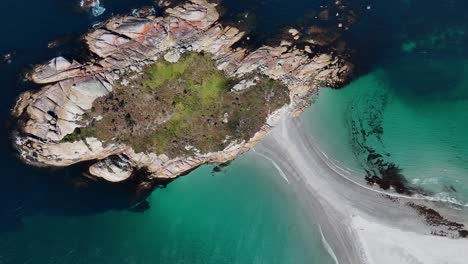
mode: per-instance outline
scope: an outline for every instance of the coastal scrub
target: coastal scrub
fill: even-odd
[[[105,142],[121,142],[129,145],[139,152],[152,152],[169,156],[192,155],[197,152],[204,153],[222,150],[234,140],[248,140],[263,126],[270,113],[289,103],[288,89],[281,83],[261,75],[254,75],[247,77],[255,81],[255,85],[241,91],[230,91],[240,80],[229,78],[221,71],[217,69],[213,60],[207,56],[196,53],[191,53],[184,56],[176,63],[160,61],[146,67],[141,75],[125,76],[125,85],[116,85],[111,95],[97,99],[94,103],[92,113],[89,113],[91,121],[88,127],[80,129],[78,135],[68,137],[73,139],[82,134],[91,134]]]

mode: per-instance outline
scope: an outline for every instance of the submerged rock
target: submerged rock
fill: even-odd
[[[102,15],[105,11],[106,9],[102,6],[101,5],[100,0],[81,0],[80,3],[80,7],[86,10],[91,10],[91,12],[95,17]]]
[[[94,16],[96,17],[102,15],[106,10],[105,8],[99,5],[94,6],[91,10],[93,15]]]
[[[8,52],[1,55],[2,62],[7,64],[11,64],[13,62],[13,58],[14,58],[16,52],[12,51],[14,52]]]
[[[218,21],[220,17],[215,4],[204,0],[190,0],[181,5],[168,8],[164,17],[121,16],[113,18],[84,37],[90,51],[96,55],[97,61],[82,64],[59,57],[35,68],[31,78],[36,83],[44,85],[39,91],[29,91],[20,96],[13,112],[20,122],[15,144],[23,160],[34,165],[65,166],[84,161],[99,160],[89,168],[90,174],[115,182],[129,178],[134,170],[145,169],[149,179],[171,179],[206,163],[221,163],[228,162],[251,148],[272,129],[282,113],[301,114],[310,103],[310,94],[323,86],[338,87],[348,81],[353,67],[341,53],[314,51],[309,48],[277,46],[264,46],[252,51],[239,47],[233,48],[236,43],[244,37],[245,33],[234,27],[221,25]],[[255,82],[254,76],[259,74],[280,82],[289,89],[290,104],[270,113],[263,126],[248,140],[239,141],[226,138],[228,144],[223,150],[209,153],[195,152],[191,155],[184,155],[176,157],[148,152],[137,153],[133,148],[122,143],[103,142],[93,137],[84,137],[72,142],[62,141],[66,136],[87,125],[85,116],[90,112],[96,99],[112,94],[115,86],[125,80],[132,80],[132,74],[140,74],[131,69],[141,69],[164,58],[169,61],[177,61],[181,54],[188,51],[203,53],[213,59],[217,68],[227,76],[241,80],[236,90],[246,89]],[[81,1],[88,6],[97,1]],[[223,116],[223,120],[229,121],[232,116]]]
[[[153,16],[157,13],[156,12],[155,8],[151,6],[146,6],[148,7],[137,8],[139,9],[133,9],[131,13],[133,15],[131,16],[140,17],[146,17]]]

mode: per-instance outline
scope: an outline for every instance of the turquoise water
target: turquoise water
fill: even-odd
[[[146,197],[136,196],[131,184],[98,183],[81,178],[82,167],[52,170],[31,168],[16,159],[10,144],[9,132],[12,127],[9,113],[17,95],[23,90],[34,88],[18,79],[20,71],[59,55],[74,59],[82,51],[76,40],[94,23],[104,20],[113,14],[128,13],[133,8],[154,3],[154,0],[129,0],[101,1],[107,12],[97,18],[88,13],[77,10],[79,0],[59,0],[25,1],[7,0],[2,3],[2,15],[0,19],[4,32],[0,46],[0,54],[15,51],[11,65],[0,61],[0,81],[3,87],[0,107],[1,123],[4,127],[0,132],[2,173],[0,173],[0,264],[33,263],[171,263],[209,264],[254,263],[308,263],[325,264],[334,263],[323,247],[320,234],[312,217],[304,211],[296,195],[270,163],[250,153],[234,162],[220,173],[212,174],[212,167],[203,167],[161,189],[157,189]],[[298,0],[296,6],[277,0],[270,0],[253,4],[249,1],[226,1],[230,14],[246,10],[258,12],[257,19],[260,23],[257,32],[278,30],[283,25],[294,22],[303,10],[317,8],[321,1],[308,1]],[[47,43],[58,38],[64,39],[64,45],[57,48],[49,49]],[[275,21],[274,27],[267,21]]]
[[[204,167],[176,181],[164,189],[158,189],[147,199],[151,208],[143,212],[113,211],[85,216],[76,217],[37,215],[25,218],[21,231],[0,234],[0,263],[194,263],[314,263],[321,264],[334,263],[323,248],[320,238],[320,234],[309,215],[305,215],[301,209],[294,193],[268,162],[249,153],[218,173],[212,174],[211,167]]]
[[[318,141],[325,152],[344,166],[356,171],[355,175],[362,176],[366,175],[364,169],[369,169],[368,158],[370,148],[382,156],[386,162],[391,162],[399,166],[402,173],[411,185],[418,187],[441,199],[455,199],[464,204],[468,202],[468,138],[467,134],[468,114],[468,61],[452,60],[434,60],[423,62],[410,59],[403,59],[374,70],[354,81],[341,91],[326,89],[322,90],[306,116],[311,132]],[[452,69],[445,65],[455,65],[461,73],[459,79],[454,80]],[[427,73],[429,80],[419,81],[413,79],[419,72],[421,76]],[[443,74],[452,83],[441,80]],[[413,76],[409,79],[405,80],[408,71]],[[439,85],[442,89],[433,89]],[[397,80],[391,80],[397,76]]]
[[[80,51],[73,42],[56,49],[47,49],[47,43],[55,38],[70,35],[77,37],[94,23],[115,13],[126,13],[132,8],[154,2],[150,0],[131,0],[101,1],[107,10],[99,19],[76,10],[77,0],[59,0],[25,1],[5,0],[0,20],[5,32],[0,43],[0,53],[16,50],[12,65],[0,63],[0,81],[3,86],[1,101],[1,152],[2,172],[0,176],[0,263],[283,263],[334,263],[323,247],[318,229],[314,224],[313,216],[306,215],[296,195],[269,163],[251,153],[242,157],[221,172],[213,175],[210,167],[203,167],[150,194],[137,212],[129,209],[142,200],[124,185],[100,184],[81,180],[79,167],[61,170],[39,170],[24,165],[13,156],[8,135],[10,125],[9,112],[17,94],[31,87],[17,80],[17,74],[23,69],[57,55],[74,56]],[[467,3],[460,0],[435,1],[419,0],[361,1],[361,9],[370,6],[354,29],[349,34],[349,44],[356,49],[357,79],[342,90],[323,89],[305,115],[310,133],[320,144],[325,153],[343,166],[353,169],[358,177],[364,177],[367,169],[375,169],[368,161],[370,148],[386,161],[396,164],[410,184],[424,189],[428,194],[468,203],[467,142],[468,55]],[[250,11],[257,21],[254,32],[262,39],[278,32],[283,26],[302,22],[328,1],[324,0],[285,0],[247,1],[224,0],[230,13]]]
[[[411,187],[427,195],[461,204],[468,204],[468,96],[468,34],[467,14],[459,10],[467,10],[467,2],[458,0],[442,1],[403,0],[399,1],[370,1],[370,9],[348,36],[356,49],[355,58],[358,71],[357,78],[342,90],[323,89],[315,99],[315,103],[306,115],[311,135],[321,143],[321,147],[328,156],[336,159],[339,164],[355,171],[356,176],[363,178],[369,171],[373,172],[383,167],[375,163],[380,160],[384,165],[393,164],[400,169],[399,173]]]

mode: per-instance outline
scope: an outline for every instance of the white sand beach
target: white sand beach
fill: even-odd
[[[351,178],[349,172],[334,165],[319,149],[305,129],[301,118],[284,118],[277,128],[255,149],[256,153],[269,158],[286,178],[285,184],[289,184],[300,193],[306,209],[311,210],[323,233],[325,247],[329,247],[331,253],[338,263],[403,264],[428,264],[457,264],[468,263],[468,238],[458,238],[458,231],[450,231],[443,227],[431,227],[425,222],[424,218],[406,204],[410,202],[436,210],[446,219],[467,225],[468,221],[466,208],[454,208],[445,203],[435,202],[414,197],[407,197],[391,193],[387,193],[358,181],[358,177]],[[431,235],[431,232],[447,231],[448,237]]]

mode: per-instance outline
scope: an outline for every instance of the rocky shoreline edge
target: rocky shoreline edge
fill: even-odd
[[[307,35],[292,28],[287,31],[284,40],[276,46],[262,46],[254,50],[238,47],[239,43],[247,34],[236,27],[222,25],[217,4],[204,0],[190,0],[166,9],[163,17],[130,15],[113,17],[104,24],[85,35],[84,39],[89,50],[95,56],[94,60],[84,63],[59,57],[36,67],[30,77],[33,82],[42,86],[41,90],[29,91],[21,94],[13,110],[13,115],[17,118],[19,126],[16,132],[14,145],[18,149],[21,159],[36,166],[47,166],[62,167],[84,162],[95,161],[89,168],[88,175],[112,182],[119,182],[128,179],[136,172],[145,171],[148,185],[153,180],[174,178],[206,163],[224,163],[232,160],[255,145],[274,127],[282,113],[286,112],[294,116],[299,115],[310,103],[310,95],[322,86],[339,87],[349,81],[354,67],[349,61],[348,51],[341,44],[339,48],[334,47],[336,38],[323,42],[317,29]],[[215,61],[216,67],[226,75],[241,80],[236,86],[241,89],[249,83],[247,76],[256,71],[287,86],[290,98],[290,104],[270,114],[259,131],[250,140],[232,141],[223,151],[196,154],[192,156],[169,157],[164,154],[137,152],[130,146],[118,143],[105,144],[96,138],[90,137],[73,142],[62,142],[65,136],[86,125],[83,121],[85,113],[91,110],[96,99],[111,94],[115,85],[125,85],[124,76],[138,75],[147,66],[161,60],[176,62],[186,52],[205,53]]]

